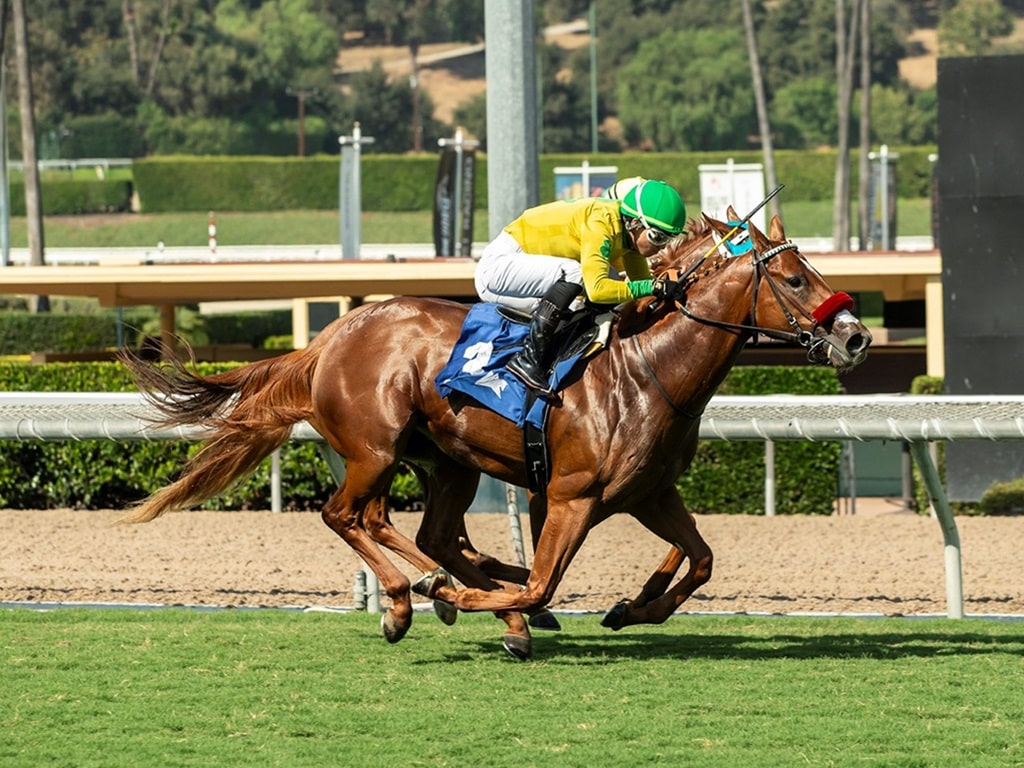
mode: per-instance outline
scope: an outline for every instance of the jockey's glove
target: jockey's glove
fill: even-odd
[[[680,283],[667,277],[653,278],[651,292],[656,298],[672,302],[677,301],[682,302],[685,297],[684,289]]]

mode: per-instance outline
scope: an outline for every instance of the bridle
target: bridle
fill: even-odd
[[[706,260],[706,255],[697,260],[684,272],[675,277],[671,276],[672,269],[666,270],[666,274],[680,286],[680,293],[673,298],[677,309],[688,318],[702,324],[740,333],[752,333],[752,343],[757,344],[759,335],[796,344],[806,349],[808,361],[814,362],[823,345],[827,344],[828,333],[823,326],[840,312],[852,308],[854,299],[844,292],[834,293],[808,315],[804,310],[799,312],[813,323],[809,330],[803,328],[791,310],[776,281],[768,272],[767,263],[776,256],[788,250],[796,251],[798,247],[795,243],[785,242],[760,253],[750,243],[751,264],[754,272],[751,302],[751,324],[733,323],[697,315],[686,306],[686,289],[697,281],[696,271]],[[756,312],[759,292],[762,281],[768,286],[792,331],[782,331],[757,325]],[[662,397],[678,415],[691,420],[698,420],[703,413],[692,413],[678,406],[664,389],[646,358],[635,333],[632,340],[649,377]]]
[[[798,247],[794,242],[784,242],[760,253],[750,245],[751,264],[755,272],[751,294],[751,324],[732,323],[694,314],[686,305],[686,289],[696,282],[695,272],[704,259],[698,260],[679,276],[677,281],[682,287],[682,294],[676,297],[675,302],[679,311],[690,319],[705,325],[752,334],[752,343],[757,344],[760,335],[786,342],[794,343],[808,350],[808,358],[812,360],[817,348],[826,342],[827,333],[823,326],[841,311],[851,309],[853,305],[852,297],[842,291],[833,294],[808,315],[801,309],[801,315],[813,322],[810,330],[802,328],[791,310],[776,281],[768,272],[767,263],[778,254],[788,250],[796,251]],[[792,331],[782,331],[757,325],[756,313],[760,287],[763,282],[768,286]]]

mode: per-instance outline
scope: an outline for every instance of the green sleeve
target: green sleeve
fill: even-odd
[[[628,286],[633,298],[638,298],[652,294],[652,280],[650,279],[642,280],[628,281]]]

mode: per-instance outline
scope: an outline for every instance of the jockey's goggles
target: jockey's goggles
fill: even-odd
[[[650,244],[659,247],[665,245],[676,236],[662,230],[651,227],[646,230],[647,239]]]

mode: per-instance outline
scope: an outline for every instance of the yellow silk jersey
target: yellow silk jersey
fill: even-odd
[[[617,304],[635,298],[626,282],[611,278],[611,266],[633,281],[651,279],[648,262],[633,248],[623,226],[619,201],[592,198],[549,203],[528,209],[504,229],[529,254],[563,257],[580,262],[586,296],[591,302],[601,304]]]

